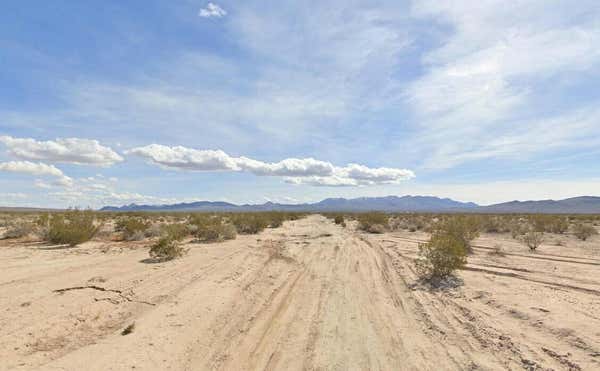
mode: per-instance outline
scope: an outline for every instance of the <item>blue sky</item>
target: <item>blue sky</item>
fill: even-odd
[[[197,200],[224,200],[234,202],[308,202],[324,198],[415,194],[447,197],[486,204],[517,199],[563,198],[580,195],[600,195],[600,3],[596,1],[450,1],[214,1],[51,1],[3,1],[0,24],[0,204],[14,206],[101,206],[106,204],[157,203]]]

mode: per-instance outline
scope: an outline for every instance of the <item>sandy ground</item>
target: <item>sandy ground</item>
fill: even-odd
[[[0,242],[0,369],[85,370],[466,370],[527,369],[584,370],[600,369],[600,254],[596,242],[580,244],[564,236],[565,246],[544,245],[534,254],[506,236],[481,237],[466,269],[460,272],[457,285],[434,291],[418,283],[411,264],[419,242],[428,236],[409,232],[368,235],[342,228],[316,214],[255,236],[240,236],[237,240],[216,244],[191,244],[188,256],[171,262],[148,263],[145,243],[90,242],[76,248],[56,249],[36,244]],[[135,326],[129,335],[120,334],[131,323]],[[500,245],[505,255],[490,253]]]

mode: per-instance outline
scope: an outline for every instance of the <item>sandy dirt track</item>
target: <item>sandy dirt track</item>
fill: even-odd
[[[255,236],[239,236],[237,240],[216,244],[191,244],[187,257],[164,263],[148,263],[145,244],[90,242],[72,249],[53,249],[35,244],[27,245],[4,242],[0,245],[0,369],[15,370],[471,370],[539,369],[572,370],[600,370],[600,255],[597,249],[574,247],[542,246],[534,255],[511,240],[486,236],[476,241],[475,251],[456,286],[433,291],[418,283],[412,265],[418,242],[427,236],[414,232],[368,235],[337,226],[322,216],[314,215]],[[506,251],[504,255],[490,254],[498,243]],[[125,327],[135,324],[131,334],[120,335]]]

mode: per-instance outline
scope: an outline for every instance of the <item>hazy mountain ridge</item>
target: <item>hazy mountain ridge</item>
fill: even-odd
[[[585,196],[559,200],[521,201],[514,201],[485,206],[481,206],[471,202],[461,202],[450,199],[431,196],[389,196],[385,197],[365,197],[349,199],[343,198],[328,198],[316,203],[294,204],[282,204],[270,202],[262,204],[251,204],[237,205],[232,203],[204,201],[166,205],[142,205],[132,204],[119,207],[111,206],[102,207],[101,211],[213,211],[233,212],[240,211],[312,211],[316,212],[353,211],[420,212],[455,212],[510,213],[600,213],[600,197]]]

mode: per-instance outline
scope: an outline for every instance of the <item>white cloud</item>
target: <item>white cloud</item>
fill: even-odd
[[[309,158],[300,159],[296,158],[290,158],[274,163],[269,163],[245,157],[233,157],[220,150],[199,150],[178,146],[172,147],[156,144],[152,144],[143,147],[139,147],[126,151],[126,154],[137,155],[156,165],[170,169],[194,171],[244,171],[252,173],[258,176],[280,176],[287,177],[286,182],[293,184],[302,184],[326,186],[358,186],[384,184],[393,184],[415,177],[411,170],[390,168],[371,168],[357,164],[351,164],[345,167],[338,167],[328,162]]]
[[[0,163],[0,171],[4,171],[16,173],[21,173],[39,176],[51,176],[56,178],[53,182],[54,185],[64,186],[66,187],[72,185],[72,179],[64,174],[61,170],[52,165],[45,164],[40,162],[36,163],[28,161],[11,161]],[[35,181],[34,185],[39,188],[48,188],[46,183],[42,182],[39,179]]]
[[[209,2],[205,8],[201,8],[199,12],[199,16],[201,17],[208,18],[215,17],[220,18],[228,14],[227,13],[227,12],[217,4],[210,2]]]
[[[561,100],[555,101],[557,96],[563,97],[588,72],[600,65],[600,31],[593,9],[597,8],[597,2],[583,0],[571,7],[568,2],[514,1],[508,7],[506,2],[493,0],[475,3],[467,0],[450,2],[430,1],[414,2],[412,14],[417,18],[436,22],[448,30],[440,40],[440,46],[426,53],[421,61],[426,72],[406,89],[406,99],[415,112],[420,132],[411,142],[430,152],[424,158],[426,168],[449,168],[471,160],[508,157],[519,151],[521,157],[547,151],[566,141],[554,136],[555,141],[539,141],[539,134],[548,137],[547,132],[555,129],[550,123],[577,114],[580,109],[597,107],[597,102],[588,102],[563,109]],[[589,124],[585,129],[589,135],[576,141],[569,140],[571,146],[589,144],[594,137],[600,135],[600,126],[588,120]]]
[[[197,171],[235,171],[239,170],[236,160],[220,150],[196,150],[180,146],[170,147],[156,144],[152,144],[142,147],[134,148],[124,152],[129,155],[136,155],[146,159],[157,165],[166,168]]]
[[[331,163],[318,160],[311,158],[300,159],[294,158],[285,159],[276,163],[267,163],[243,157],[235,159],[236,164],[241,170],[248,171],[256,175],[263,176],[302,176],[325,175],[331,175],[334,171],[334,167]]]
[[[36,163],[28,161],[11,161],[7,162],[0,163],[0,171],[4,171],[29,174],[37,176],[44,176],[65,177],[62,171],[54,166],[42,163]]]
[[[29,138],[16,138],[9,136],[0,136],[0,142],[6,146],[10,154],[18,158],[27,160],[51,162],[52,163],[68,163],[82,165],[109,166],[124,160],[124,159],[110,148],[103,146],[96,140],[73,138],[56,139],[55,141],[39,141]]]

